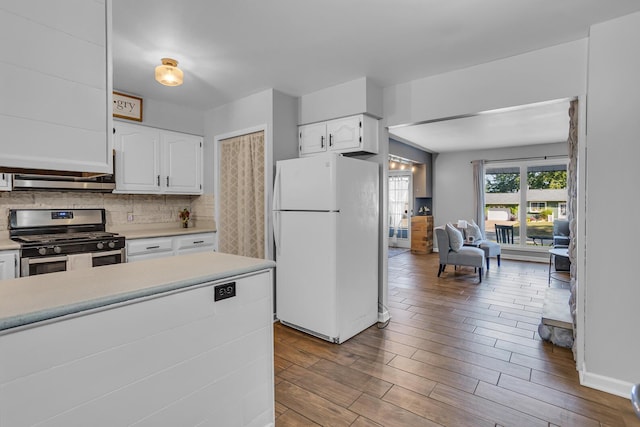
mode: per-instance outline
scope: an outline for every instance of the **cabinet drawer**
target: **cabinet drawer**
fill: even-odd
[[[214,237],[213,233],[203,233],[201,234],[194,234],[175,238],[175,249],[180,250],[201,247],[209,247],[213,248],[214,244]]]
[[[174,248],[172,244],[173,240],[170,236],[166,238],[139,239],[127,241],[127,254],[130,255],[145,254],[163,252],[172,252]]]

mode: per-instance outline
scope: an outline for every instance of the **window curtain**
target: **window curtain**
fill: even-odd
[[[484,212],[485,200],[484,166],[485,160],[472,160],[474,191],[474,220],[479,227],[483,237],[485,235],[485,216]]]
[[[265,212],[264,197],[264,132],[261,131],[220,141],[219,155],[220,199],[219,203],[220,209],[218,221],[219,248],[221,252],[259,258],[265,258],[265,231],[264,216]]]

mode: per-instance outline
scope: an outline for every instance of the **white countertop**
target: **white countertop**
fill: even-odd
[[[18,250],[20,249],[20,245],[9,238],[9,234],[7,230],[3,231],[0,231],[0,250]]]
[[[214,221],[199,221],[194,224],[190,224],[190,228],[183,228],[179,222],[167,223],[137,224],[131,224],[115,226],[108,226],[107,231],[120,234],[127,239],[134,239],[158,237],[184,235],[209,232],[216,232],[216,226]],[[20,250],[20,245],[10,239],[8,231],[0,231],[0,250]]]
[[[107,227],[107,231],[117,233],[123,236],[127,239],[134,239],[158,237],[169,236],[184,235],[209,232],[216,232],[215,222],[211,221],[199,221],[194,224],[190,224],[190,228],[183,228],[180,222],[148,224],[132,224],[113,226]]]
[[[207,282],[276,267],[273,261],[212,252],[200,253],[71,271],[54,273],[0,281],[0,331],[32,323],[165,292]]]

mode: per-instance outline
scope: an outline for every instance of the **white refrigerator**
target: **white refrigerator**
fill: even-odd
[[[341,343],[377,322],[378,302],[379,193],[378,164],[334,154],[325,154],[311,157],[279,161],[276,165],[273,208],[276,260],[276,315],[282,323],[331,342]]]

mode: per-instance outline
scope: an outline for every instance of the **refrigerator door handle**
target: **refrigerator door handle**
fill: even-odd
[[[280,240],[281,236],[280,235],[280,226],[279,222],[280,218],[280,212],[274,210],[272,213],[273,213],[273,219],[274,237],[274,241],[276,252],[276,257],[280,255],[280,247],[281,249]]]
[[[280,186],[280,167],[276,167],[276,173],[274,181],[274,188],[272,204],[272,210],[279,210],[280,208],[279,200]]]

